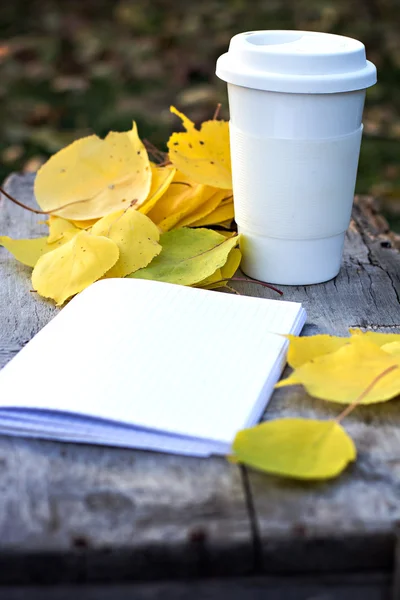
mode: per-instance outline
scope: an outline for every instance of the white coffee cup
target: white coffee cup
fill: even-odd
[[[340,269],[345,232],[349,225],[355,186],[362,132],[362,116],[366,88],[376,83],[376,67],[365,58],[365,46],[357,40],[332,34],[297,31],[260,31],[238,34],[231,39],[229,51],[218,59],[216,74],[228,84],[232,169],[235,215],[239,231],[242,235],[243,271],[253,278],[277,284],[302,285],[326,281],[337,275]]]

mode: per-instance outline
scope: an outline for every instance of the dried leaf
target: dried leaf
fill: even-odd
[[[58,306],[62,304],[70,297],[78,293],[100,278],[117,262],[119,255],[118,246],[111,240],[107,238],[93,235],[85,231],[81,231],[69,241],[60,247],[42,256],[38,261],[32,273],[32,283],[35,289],[41,296],[54,299]]]
[[[361,404],[368,404],[385,401],[395,397],[400,393],[400,361],[398,357],[389,354],[373,343],[365,336],[356,335],[348,339],[348,343],[334,352],[317,357],[295,369],[289,378],[279,382],[275,387],[282,387],[291,385],[302,384],[310,395],[323,399],[345,404],[350,404],[356,401],[373,380],[392,365],[399,366],[379,381],[362,400]]]
[[[341,426],[336,421],[325,421],[297,418],[287,418],[262,423],[254,427],[238,432],[233,443],[234,458],[239,462],[269,473],[281,476],[307,480],[320,480],[333,478],[340,474],[350,462],[354,461],[356,457],[356,449],[352,440]]]
[[[119,247],[119,259],[111,269],[107,272],[106,277],[124,277],[148,265],[152,260],[156,256],[161,252],[161,247],[158,243],[160,235],[158,228],[147,216],[140,213],[133,208],[125,210],[121,210],[104,217],[95,224],[92,229],[92,234],[106,237],[112,240]]]
[[[137,207],[147,199],[151,183],[151,170],[147,153],[138,135],[136,126],[134,123],[131,131],[120,133],[110,132],[103,141],[95,135],[78,140],[51,157],[40,169],[35,180],[35,193],[38,204],[45,211],[57,211],[58,215],[68,219],[83,220],[98,218],[125,207],[135,200]],[[61,209],[64,205],[74,202],[71,206]]]
[[[171,111],[179,117],[187,131],[180,133],[173,133],[168,142],[170,160],[180,171],[197,182],[218,188],[231,189],[232,185],[228,121],[214,120],[203,122],[199,131],[195,128],[194,123],[172,106]]]
[[[205,229],[195,229],[182,228],[162,234],[160,240],[162,251],[160,255],[155,258],[149,266],[134,273],[131,277],[156,280],[183,285],[193,285],[206,279],[225,264],[231,250],[237,245],[239,235],[228,239],[213,231]]]

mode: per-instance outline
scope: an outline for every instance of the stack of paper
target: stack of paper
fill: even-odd
[[[139,448],[201,456],[228,453],[237,430],[256,424],[261,415],[284,366],[287,341],[281,334],[299,334],[305,320],[305,311],[296,303],[227,294],[144,280],[126,279],[111,279],[97,282],[75,298],[21,350],[0,373],[0,433],[88,443]]]

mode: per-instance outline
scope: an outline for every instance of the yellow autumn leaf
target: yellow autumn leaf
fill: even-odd
[[[226,263],[221,268],[216,270],[213,274],[206,279],[196,284],[196,287],[201,287],[209,289],[216,289],[222,287],[224,287],[229,284],[229,280],[233,277],[240,265],[242,256],[239,248],[233,248],[229,254]]]
[[[228,203],[223,203],[218,206],[215,210],[197,221],[191,223],[191,227],[197,227],[199,226],[204,227],[206,226],[224,223],[227,221],[230,223],[234,218],[234,205],[232,201]]]
[[[47,243],[50,244],[61,241],[61,240],[68,241],[72,237],[78,233],[79,233],[80,229],[71,222],[63,218],[51,215],[48,221],[49,230],[49,234],[47,239]]]
[[[83,229],[87,230],[91,228],[101,217],[97,218],[84,220],[75,220],[73,219],[69,221],[71,223],[76,227],[79,229]]]
[[[360,335],[368,339],[375,344],[379,346],[383,346],[385,344],[395,342],[400,342],[400,334],[392,333],[385,333],[370,331],[363,332],[362,330],[353,328],[348,330],[352,336]]]
[[[298,418],[285,418],[276,420],[264,422],[256,426],[238,432],[233,443],[233,457],[236,461],[271,474],[303,480],[321,480],[328,479],[338,476],[356,457],[356,449],[352,440],[338,422]]]
[[[381,346],[382,350],[400,359],[400,341],[392,341],[394,342],[387,343]]]
[[[119,247],[119,258],[112,268],[107,272],[106,277],[124,277],[148,265],[152,260],[156,256],[161,252],[161,247],[158,243],[160,235],[158,228],[147,216],[140,213],[133,208],[118,211],[99,220],[92,228],[91,233],[97,236],[103,236],[113,241]]]
[[[220,120],[211,120],[202,123],[199,131],[192,122],[175,108],[171,106],[170,110],[181,119],[186,131],[172,134],[168,141],[169,157],[174,166],[196,182],[218,188],[231,189],[232,184],[230,150],[229,141],[229,129],[228,122]]]
[[[13,239],[8,236],[0,236],[0,245],[4,247],[21,263],[33,268],[41,256],[48,250],[47,237],[36,238],[32,239]]]
[[[290,341],[287,357],[287,361],[290,366],[294,368],[297,368],[306,363],[313,360],[317,357],[334,352],[343,346],[349,343],[350,337],[338,337],[325,334],[319,334],[317,335],[300,337],[292,335],[288,335],[284,336]]]
[[[131,131],[119,133],[111,131],[104,140],[94,135],[79,140],[53,155],[40,169],[35,180],[35,196],[40,207],[45,211],[56,211],[58,216],[76,220],[87,220],[101,217],[122,208],[126,208],[132,201],[138,206],[147,199],[151,183],[151,169],[147,153],[138,135],[135,123]],[[72,204],[65,208],[60,208],[68,204]]]
[[[93,235],[85,231],[81,231],[69,241],[60,247],[42,256],[38,261],[32,273],[32,283],[34,288],[41,296],[54,299],[58,306],[62,304],[70,297],[78,293],[100,278],[117,262],[119,255],[118,247],[111,239]]]
[[[216,210],[226,196],[226,190],[214,190],[211,196],[176,224],[175,227],[180,227],[191,226],[197,221],[207,216]],[[207,186],[208,191],[214,189]]]
[[[150,191],[149,192],[148,197],[138,210],[146,215],[151,210],[168,189],[176,173],[176,169],[171,165],[162,166],[162,167],[155,165],[151,165],[152,178]]]
[[[367,387],[385,370],[394,365],[398,367],[379,380],[361,401],[362,405],[386,401],[400,394],[400,358],[389,354],[363,336],[354,336],[348,339],[348,343],[337,350],[331,353],[318,356],[311,361],[303,364],[294,370],[288,378],[279,382],[275,387],[283,387],[298,384],[302,384],[310,395],[323,399],[345,404],[350,404],[356,401]]]
[[[172,181],[166,192],[162,196],[151,210],[147,213],[149,218],[158,225],[161,230],[165,232],[171,229],[188,214],[193,211],[215,193],[215,189],[195,183],[191,178],[178,171],[176,171]]]
[[[182,228],[162,234],[160,240],[162,251],[152,262],[149,266],[134,273],[131,277],[155,280],[184,285],[193,285],[206,279],[226,263],[229,253],[238,243],[239,235],[228,239],[211,230]]]

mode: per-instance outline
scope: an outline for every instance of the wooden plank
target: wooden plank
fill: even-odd
[[[362,569],[391,569],[393,564],[395,524],[400,518],[400,403],[393,401],[383,405],[360,407],[345,420],[345,427],[356,442],[359,460],[337,480],[317,484],[292,482],[249,471],[249,480],[254,508],[255,528],[260,568],[265,572],[344,571]],[[400,253],[395,249],[396,237],[391,234],[382,219],[376,219],[371,199],[359,199],[353,210],[354,219],[347,235],[343,268],[336,279],[323,285],[284,289],[286,299],[302,301],[309,314],[305,334],[323,332],[344,335],[349,327],[359,327],[388,332],[400,332]],[[276,390],[264,418],[271,419],[295,415],[314,418],[330,418],[339,414],[341,406],[311,398],[298,387]]]
[[[136,578],[185,575],[199,576],[226,573],[237,575],[248,572],[253,568],[252,539],[239,469],[222,458],[205,460],[134,451],[21,439],[0,436],[0,583],[78,581],[96,579],[121,581]],[[0,358],[3,365],[56,313],[53,305],[30,293],[30,270],[18,264],[4,249],[0,248]],[[17,207],[3,198],[0,202],[0,233],[16,237],[28,237],[40,234],[39,217]],[[14,176],[8,180],[7,190],[24,203],[32,205],[32,176]],[[43,393],[51,393],[46,388],[46,364],[37,376],[43,379]]]
[[[99,585],[31,587],[0,587],[0,600],[82,600],[222,600],[226,598],[230,600],[383,600],[389,599],[390,583],[388,575],[372,573],[351,575],[280,578],[276,577],[256,577],[223,579],[197,580],[189,582],[167,582],[112,586]]]

